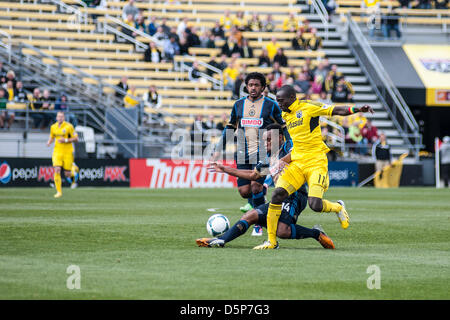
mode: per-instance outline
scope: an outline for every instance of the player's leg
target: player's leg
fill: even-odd
[[[304,183],[305,179],[301,169],[297,166],[295,162],[292,162],[277,180],[276,187],[272,194],[271,200],[269,204],[267,219],[267,225],[268,241],[259,246],[258,246],[253,249],[272,249],[278,247],[276,237],[278,222],[282,209],[282,204],[285,199],[301,187]]]
[[[54,152],[52,156],[52,161],[54,169],[54,180],[55,188],[57,192],[54,197],[58,198],[62,196],[62,184],[61,173],[61,169],[63,165],[63,154],[56,152],[57,153]]]
[[[66,179],[71,177],[72,166],[73,160],[73,154],[71,153],[65,153],[63,157],[63,166],[65,177]]]
[[[253,205],[255,208],[264,204],[265,204],[265,202],[264,185],[263,185],[265,178],[260,178],[259,180],[251,182],[252,199]],[[256,223],[252,232],[252,236],[262,236],[262,227]]]
[[[342,228],[344,229],[348,228],[349,224],[349,218],[342,201],[334,202],[329,201],[323,198],[324,192],[328,189],[329,183],[329,179],[328,172],[326,167],[319,168],[313,168],[307,172],[307,179],[309,188],[308,199],[308,204],[311,209],[316,212],[334,212],[337,216]]]

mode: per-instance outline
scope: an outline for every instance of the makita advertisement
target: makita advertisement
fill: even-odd
[[[48,186],[53,180],[54,170],[51,159],[17,158],[0,158],[0,187],[21,187]],[[79,186],[129,186],[129,168],[127,159],[120,160],[108,159],[80,159],[74,161],[78,169],[78,180],[77,182]]]
[[[186,160],[184,161],[175,161],[168,159],[130,159],[130,187],[153,188],[232,188],[237,186],[237,182],[236,178],[223,173],[210,172],[203,161]],[[225,164],[233,166],[235,162],[228,162]]]

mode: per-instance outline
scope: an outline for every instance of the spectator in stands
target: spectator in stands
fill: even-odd
[[[55,105],[54,109],[56,112],[61,111],[65,113],[65,119],[69,122],[75,127],[76,127],[78,123],[75,114],[71,112],[69,112],[69,107],[67,95],[64,93],[62,93],[55,103]],[[53,121],[56,121],[56,114],[54,119],[53,117]]]
[[[442,169],[441,169],[444,182],[444,187],[449,187],[450,169],[450,137],[446,135],[443,139],[443,143],[441,145],[440,151],[441,159],[441,163]]]
[[[182,38],[184,33],[189,26],[189,19],[186,17],[184,17],[182,21],[178,24],[176,31],[177,35],[178,33],[179,38]]]
[[[234,53],[239,52],[239,49],[237,41],[235,38],[230,37],[223,45],[221,49],[221,54],[224,54],[229,57]]]
[[[229,117],[227,113],[223,113],[221,117],[221,120],[217,123],[216,128],[218,130],[222,133],[228,123],[228,121]]]
[[[0,125],[1,129],[4,129],[4,124],[7,120],[7,129],[9,130],[13,121],[15,116],[13,112],[7,110],[7,107],[8,99],[6,96],[6,91],[2,88],[0,88]]]
[[[319,75],[320,76],[321,76],[323,80],[326,78],[327,72],[328,74],[326,67],[325,69],[325,64],[321,61],[318,65],[316,69],[314,71],[314,77]]]
[[[288,77],[286,73],[284,72],[282,72],[280,77],[276,80],[277,89],[280,89],[282,86],[290,84],[288,82]]]
[[[233,90],[235,82],[239,73],[235,62],[231,61],[229,65],[227,67],[223,72],[224,82],[225,89],[229,90]]]
[[[182,55],[189,55],[189,47],[186,39],[185,38],[181,38],[179,44],[180,50],[179,54]]]
[[[14,99],[15,90],[13,84],[13,83],[10,79],[6,84],[6,96],[8,100],[9,101],[13,101]]]
[[[308,81],[313,81],[314,77],[314,70],[309,68],[308,64],[305,63],[302,67],[301,72],[305,74],[307,78]]]
[[[147,63],[148,62],[158,63],[162,61],[162,55],[160,51],[154,42],[150,42],[148,48],[145,50],[144,55],[144,59]]]
[[[264,20],[263,27],[263,31],[268,32],[272,32],[275,28],[275,24],[272,17],[272,14],[268,14],[265,21]]]
[[[290,12],[288,17],[285,18],[283,22],[282,30],[286,32],[296,32],[299,26],[299,20],[296,16],[294,12]]]
[[[195,82],[199,82],[201,78],[201,73],[199,69],[199,66],[198,61],[194,61],[191,68],[190,69],[188,75],[190,81]]]
[[[150,19],[150,23],[148,25],[148,33],[152,36],[154,36],[157,31],[157,29],[158,25],[156,21],[156,17],[154,16],[153,15]]]
[[[127,94],[124,99],[124,104],[125,108],[133,108],[139,105],[139,101],[137,100],[136,87],[132,85],[128,91],[127,90]]]
[[[164,56],[165,60],[172,62],[174,58],[174,56],[179,54],[180,50],[180,48],[174,36],[171,36],[169,40],[165,40],[164,45]]]
[[[302,30],[300,29],[298,29],[294,38],[292,38],[292,48],[295,50],[305,50],[306,46],[306,41],[303,36]]]
[[[248,21],[246,30],[249,31],[258,32],[262,30],[263,28],[262,22],[260,21],[259,14],[257,13],[253,13],[252,18]]]
[[[162,20],[160,26],[162,28],[164,33],[165,33],[166,37],[168,37],[170,33],[170,28],[167,24],[167,18],[162,18]]]
[[[219,21],[217,21],[216,20],[215,25],[211,30],[212,35],[213,34],[216,39],[225,39],[225,33],[223,27],[221,26]]]
[[[123,90],[125,93],[128,89],[128,78],[125,76],[124,75],[116,86]],[[115,96],[120,99],[123,99],[125,95],[125,94],[118,91],[116,91]]]
[[[297,93],[302,93],[306,94],[309,91],[310,87],[310,83],[307,79],[307,77],[305,74],[305,73],[300,72],[297,79],[294,83],[294,87]]]
[[[336,64],[332,64],[334,65],[331,65],[331,69],[330,69],[329,73],[333,78],[333,87],[334,89],[334,85],[338,82],[339,78],[343,76],[342,72],[338,71],[338,66]]]
[[[385,167],[391,164],[392,159],[389,144],[387,143],[386,136],[384,133],[380,133],[380,136],[378,140],[373,144],[372,149],[372,155],[375,161],[375,167],[376,171],[380,171]]]
[[[49,111],[54,109],[54,104],[53,100],[50,95],[50,91],[47,89],[45,89],[40,100],[40,104],[34,104],[35,106],[37,105],[41,107],[37,110],[41,112],[39,117],[38,117],[40,120],[36,126],[36,128],[40,127],[41,129],[45,129],[53,119],[54,117],[53,113],[49,112]]]
[[[375,127],[370,119],[367,119],[366,123],[362,130],[362,134],[365,139],[367,139],[368,143],[371,144],[375,143],[379,138],[378,135],[378,131],[377,127]]]
[[[249,44],[248,40],[244,38],[243,40],[242,38],[242,45],[240,46],[238,46],[239,52],[241,58],[252,58],[254,57],[253,53],[253,49],[249,46]]]
[[[200,47],[205,48],[207,48],[209,40],[209,32],[208,30],[204,30],[199,37],[200,43]],[[213,41],[213,46],[214,44],[214,39]]]
[[[310,26],[310,24],[309,20],[305,19],[302,23],[299,28],[302,30],[302,33],[310,33],[312,29]]]
[[[209,33],[209,37],[207,42],[206,43],[206,48],[216,48],[215,40],[216,40],[215,36],[213,34]]]
[[[135,26],[134,24],[135,29],[139,30],[145,33],[147,32],[147,25],[145,23],[145,17],[141,14],[139,14],[136,19],[135,22]]]
[[[0,77],[2,80],[1,84],[6,83],[6,77],[7,71],[4,67],[3,64],[4,63],[0,61]]]
[[[276,94],[278,90],[277,86],[276,81],[271,81],[268,86],[268,91],[273,94],[276,95]]]
[[[199,37],[197,34],[198,30],[194,27],[191,28],[187,28],[186,30],[187,38],[187,43],[189,47],[199,47],[201,44]]]
[[[280,46],[277,42],[277,41],[276,37],[272,37],[271,41],[265,47],[268,53],[269,58],[273,61],[273,59],[277,52],[280,47]]]
[[[24,89],[22,81],[18,81],[16,85],[15,91],[14,94],[14,101],[18,103],[23,103],[27,102],[28,98],[27,99],[27,94]]]
[[[323,91],[327,94],[331,96],[333,92],[335,89],[335,85],[333,77],[333,75],[329,72],[326,77],[324,81],[324,89]]]
[[[266,49],[262,49],[261,54],[258,58],[258,67],[269,67],[271,66],[271,62]]]
[[[215,121],[214,120],[214,116],[213,114],[209,114],[208,119],[205,123],[205,127],[208,128],[205,130],[209,130],[217,128],[216,127]]]
[[[421,9],[431,9],[431,0],[419,0],[418,8]]]
[[[161,100],[156,88],[153,84],[152,86],[149,87],[148,91],[147,91],[144,93],[142,98],[144,102],[145,106],[153,108],[159,108],[161,105]]]
[[[332,98],[331,98],[333,102],[353,102],[353,98],[354,92],[351,84],[345,80],[345,77],[341,76],[338,80],[332,93]]]
[[[221,54],[221,58],[219,62],[218,61],[218,66],[217,66],[221,71],[225,70],[225,69],[228,65],[226,61],[227,60],[227,56],[223,54]]]
[[[6,75],[5,83],[3,85],[5,89],[8,83],[10,80],[15,88],[17,80],[16,77],[15,72],[13,70],[9,70]]]
[[[275,81],[277,81],[280,76],[281,76],[282,72],[280,68],[280,64],[277,62],[276,61],[273,65],[273,68],[270,74],[271,78]]]
[[[238,11],[234,20],[234,26],[235,26],[241,31],[245,31],[247,24],[247,20],[244,15],[244,12],[242,11]]]
[[[382,22],[381,29],[382,27],[383,36],[387,39],[391,37],[391,31],[395,31],[397,38],[400,39],[402,34],[401,34],[399,22],[399,17],[396,11],[391,8],[389,10],[388,8],[388,13],[382,15]]]
[[[287,67],[288,65],[288,59],[286,55],[284,53],[284,49],[282,48],[278,48],[277,52],[273,59],[274,63],[277,62],[278,62],[281,67]]]
[[[36,129],[39,128],[43,120],[43,115],[41,111],[42,105],[42,97],[39,88],[35,88],[33,92],[33,94],[30,99],[30,109],[34,111],[30,113],[30,114],[33,119],[34,128]]]
[[[134,37],[133,38],[137,35],[129,28],[124,26],[120,29],[122,33],[130,37]],[[130,13],[124,21],[126,25],[127,25],[134,28],[135,24],[135,20],[133,16]],[[131,41],[127,40],[126,42],[130,44],[132,43]]]
[[[355,148],[356,153],[360,154],[361,155],[365,155],[367,152],[367,142],[362,135],[359,127],[359,123],[358,122],[354,122],[349,128],[349,136],[353,143],[357,145],[357,148]]]
[[[448,5],[448,0],[435,0],[435,9],[447,9]]]
[[[313,28],[312,30],[311,28],[311,37],[307,40],[306,45],[306,49],[314,51],[319,50],[322,48],[323,41],[321,37],[317,35],[317,29]]]
[[[332,103],[328,96],[326,92],[322,90],[319,95],[319,98],[316,100],[318,101],[325,104],[330,104]]]
[[[220,25],[224,30],[225,31],[229,31],[235,24],[235,19],[231,17],[230,12],[229,10],[225,10],[224,15],[224,16],[220,18]]]
[[[125,5],[123,9],[122,16],[123,20],[126,20],[129,15],[131,15],[134,19],[139,13],[138,7],[134,6],[134,0],[129,0],[128,4]]]
[[[194,150],[198,147],[194,144],[198,143],[201,143],[202,147],[202,151],[206,146],[206,142],[203,142],[203,136],[205,132],[208,128],[206,124],[203,120],[203,115],[199,114],[200,115],[197,115],[191,127],[191,138],[193,150],[192,149],[192,154],[195,154]]]
[[[162,41],[168,38],[167,37],[167,36],[162,27],[163,26],[158,26],[157,29],[156,33],[153,35],[157,40]]]
[[[309,92],[311,94],[321,94],[319,93],[323,91],[323,83],[324,79],[321,74],[317,74],[314,78],[314,80],[312,84],[311,85]]]

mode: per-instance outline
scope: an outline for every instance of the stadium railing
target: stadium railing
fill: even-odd
[[[387,111],[390,115],[391,119],[405,142],[405,147],[411,150],[417,161],[419,158],[419,151],[422,146],[422,137],[419,131],[419,127],[407,104],[395,86],[381,63],[357,24],[352,20],[351,16],[347,13],[348,29],[348,44],[360,66],[365,72],[376,94]]]

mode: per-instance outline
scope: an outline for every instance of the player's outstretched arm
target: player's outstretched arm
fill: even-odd
[[[362,112],[364,113],[369,112],[372,114],[374,113],[373,108],[368,105],[364,105],[360,107],[341,106],[337,106],[333,108],[332,116],[338,115],[339,116],[347,116],[355,113]]]
[[[217,163],[213,163],[210,167],[212,169],[216,172],[220,172],[229,174],[229,175],[248,180],[255,181],[262,177],[256,170],[244,170],[222,165],[222,164]]]
[[[53,143],[54,139],[53,137],[50,137],[49,140],[48,139],[46,146],[47,144],[47,148],[48,147]]]

